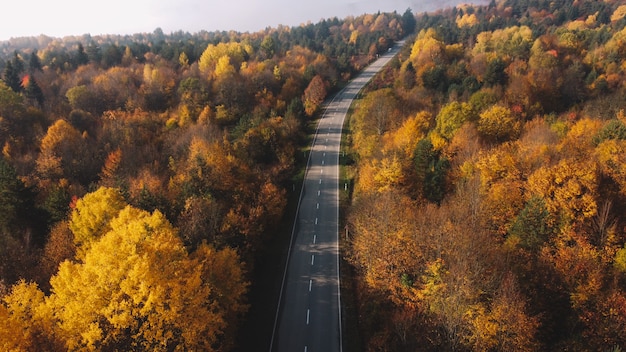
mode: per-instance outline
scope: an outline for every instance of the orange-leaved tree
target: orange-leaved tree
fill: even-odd
[[[316,113],[327,94],[326,85],[324,81],[320,75],[313,76],[313,78],[305,90],[304,89],[303,101],[305,112],[309,117]]]

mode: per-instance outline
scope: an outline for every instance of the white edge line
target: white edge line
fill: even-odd
[[[343,348],[342,332],[341,295],[340,267],[339,266],[340,262],[339,257],[340,257],[339,234],[339,221],[340,217],[339,210],[339,179],[340,175],[339,156],[341,149],[342,134],[340,131],[339,138],[339,145],[338,150],[336,154],[336,160],[337,176],[335,179],[335,197],[337,213],[336,214],[336,244],[337,256],[336,254],[337,262],[337,293],[338,311],[338,315],[339,323],[338,321],[339,333],[339,351],[342,352]],[[345,122],[345,119],[349,110],[349,106],[344,115],[343,113],[343,118],[340,120],[341,130],[343,130],[343,126]]]

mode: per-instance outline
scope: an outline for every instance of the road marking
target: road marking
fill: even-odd
[[[323,159],[322,161],[322,165],[324,165],[325,161]]]
[[[306,324],[309,325],[310,317],[310,309],[307,309],[307,313]]]
[[[318,190],[318,198],[320,195],[320,190]]]
[[[342,121],[346,110],[348,110],[349,102],[353,100],[359,92],[360,88],[370,80],[368,76],[364,75],[360,75],[346,88],[339,92],[335,101],[338,107],[341,107],[341,111],[332,111],[332,114],[327,117],[336,118],[340,122]],[[278,330],[278,323],[280,316],[280,310],[277,310],[274,322],[274,327],[270,344],[270,351],[272,351],[275,338],[281,330]],[[281,293],[280,293],[277,306],[280,307],[287,273],[287,266],[286,264],[283,273],[283,280],[281,284]],[[339,321],[342,322],[342,317],[340,293],[340,285],[337,286],[338,315]],[[379,71],[382,66],[376,63],[363,72],[372,73],[375,71]],[[341,324],[339,324],[339,352],[341,352],[343,343],[342,330]],[[392,58],[391,53],[386,55],[381,55],[382,62],[386,63]],[[294,221],[290,243],[290,250],[292,244],[297,221]],[[311,162],[311,153],[308,158],[307,165]],[[342,130],[338,130],[335,134],[341,135]],[[336,256],[337,265],[339,265],[339,256]],[[304,345],[305,352],[308,352],[308,346]],[[337,281],[339,281],[339,272],[337,269]],[[337,129],[340,125],[338,122],[337,126],[331,125]],[[338,235],[338,224],[336,223],[337,231],[335,231]],[[289,262],[289,256],[290,252],[288,252],[287,262]],[[394,47],[394,55],[398,49]],[[329,126],[324,120],[325,127]],[[337,216],[339,212],[339,207],[337,207]],[[315,144],[314,147],[319,147],[319,144]],[[327,151],[327,145],[321,144],[325,146],[324,147]],[[338,250],[338,242],[335,245]],[[311,314],[307,309],[307,315]],[[323,133],[323,128],[319,131]],[[337,164],[332,166],[337,168]],[[291,325],[288,321],[286,325]],[[300,206],[300,200],[297,205]],[[323,173],[322,169],[319,173]],[[304,183],[302,187],[304,191]],[[327,137],[326,142],[329,142]],[[335,148],[330,149],[335,151]],[[400,43],[404,43],[402,40]]]
[[[313,240],[313,244],[316,244],[316,235],[314,235]]]
[[[317,203],[316,208],[319,209],[319,203]]]
[[[314,254],[312,254],[311,259],[311,265],[314,265]]]
[[[309,284],[309,292],[311,292],[312,288],[312,279],[310,279]]]
[[[322,179],[320,179],[319,182],[320,185],[322,183]]]
[[[315,225],[319,224],[318,223],[318,218],[316,218],[315,221]]]

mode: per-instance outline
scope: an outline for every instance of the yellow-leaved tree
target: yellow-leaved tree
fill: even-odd
[[[487,142],[498,143],[517,138],[519,136],[521,129],[521,124],[508,107],[498,105],[494,105],[483,112],[479,114],[478,126],[477,128],[479,133]]]
[[[200,71],[208,76],[212,76],[218,62],[223,57],[227,57],[232,65],[237,68],[245,61],[246,61],[253,49],[249,45],[241,43],[231,42],[229,43],[220,43],[216,45],[210,44],[201,55],[198,63]]]
[[[563,216],[565,220],[581,222],[596,215],[598,207],[596,201],[598,193],[598,172],[596,164],[592,161],[580,162],[566,158],[553,167],[542,167],[528,177],[528,191],[545,199],[547,209],[555,216]]]
[[[390,299],[399,303],[408,304],[407,299],[412,296],[410,292],[413,285],[414,276],[421,266],[424,260],[423,243],[416,238],[420,235],[418,230],[416,218],[417,210],[414,202],[408,197],[402,195],[396,190],[385,190],[375,194],[371,193],[360,196],[353,206],[351,213],[348,220],[351,235],[352,255],[351,260],[362,271],[365,281],[370,288],[376,291],[387,294]]]
[[[173,227],[160,212],[149,213],[127,205],[109,225],[111,230],[90,246],[82,263],[63,262],[58,274],[51,279],[52,293],[47,302],[53,309],[61,335],[69,349],[104,349],[127,348],[143,350],[166,350],[175,349],[212,351],[218,343],[227,323],[224,316],[227,310],[241,311],[245,308],[240,302],[246,289],[235,251],[221,253],[204,247],[190,257]],[[215,281],[207,273],[224,270],[224,266],[236,274],[230,277],[236,289],[228,287],[228,293],[215,287]],[[230,294],[230,306],[226,307],[217,300],[222,294]],[[227,260],[212,258],[214,256],[225,256]],[[210,266],[216,262],[220,264],[221,268]]]
[[[88,194],[77,201],[76,206],[71,215],[69,223],[69,227],[74,235],[74,242],[80,250],[79,253],[85,251],[93,240],[97,239],[110,230],[110,221],[117,216],[126,205],[125,201],[119,191],[113,188],[101,187],[97,191]]]
[[[247,307],[244,301],[247,285],[237,252],[229,248],[217,250],[203,243],[191,255],[187,251],[177,231],[159,211],[151,213],[124,204],[124,209],[111,211],[104,209],[108,193],[115,200],[114,190],[103,188],[82,199],[73,215],[72,230],[91,237],[81,244],[84,252],[78,261],[65,261],[60,265],[58,273],[50,279],[51,293],[47,298],[34,284],[19,283],[0,305],[0,346],[7,350],[26,351],[49,345],[52,350],[92,351],[99,350],[186,351],[191,350],[212,351],[226,349],[232,344],[232,331]],[[100,206],[94,214],[84,210],[96,204]]]
[[[609,139],[599,144],[595,150],[595,154],[598,160],[602,172],[607,175],[619,185],[619,192],[626,195],[626,141],[621,140]]]
[[[44,137],[42,138],[40,147],[41,152],[36,161],[36,167],[39,174],[42,178],[56,180],[63,178],[79,178],[90,163],[85,160],[86,152],[87,148],[86,141],[78,130],[65,120],[59,119],[49,127]]]
[[[385,135],[384,141],[385,149],[389,149],[395,151],[401,151],[403,155],[402,156],[409,159],[413,157],[413,154],[418,143],[426,135],[432,118],[430,112],[422,111],[410,117],[403,121],[401,126]]]
[[[47,351],[64,351],[62,342],[55,336],[51,311],[46,305],[44,294],[35,284],[20,281],[12,287],[9,293],[0,300],[0,351],[35,351],[43,348]]]

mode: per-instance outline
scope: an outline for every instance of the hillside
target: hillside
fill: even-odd
[[[164,34],[160,31],[132,36],[67,37],[62,39],[42,37],[16,39],[2,45],[0,57],[0,147],[0,349],[5,350],[95,350],[230,350],[237,346],[236,334],[248,310],[248,289],[256,278],[254,264],[267,241],[272,241],[283,216],[306,135],[308,122],[315,117],[325,97],[398,39],[412,31],[416,20],[409,10],[405,14],[387,13],[329,20],[292,28],[282,27],[256,33],[214,32]]]
[[[417,33],[400,58],[370,85],[351,118],[349,139],[353,163],[345,171],[354,183],[347,219],[349,234],[347,258],[358,274],[354,281],[362,345],[366,351],[618,351],[626,347],[624,328],[626,324],[626,181],[624,174],[626,139],[626,45],[626,6],[617,1],[503,1],[480,7],[466,6],[417,16]]]
[[[406,38],[406,48],[362,93],[349,122],[344,162],[349,194],[345,207],[346,237],[343,250],[351,302],[348,348],[370,351],[621,351],[626,345],[626,97],[626,6],[619,0],[495,0],[484,6],[465,5],[430,13],[377,13],[292,27],[269,28],[257,33],[213,32],[163,34],[162,30],[130,36],[99,36],[18,38],[0,45],[0,350],[111,350],[232,350],[242,346],[240,328],[250,317],[250,290],[260,278],[255,266],[275,241],[301,166],[309,126],[328,97],[398,39]]]

